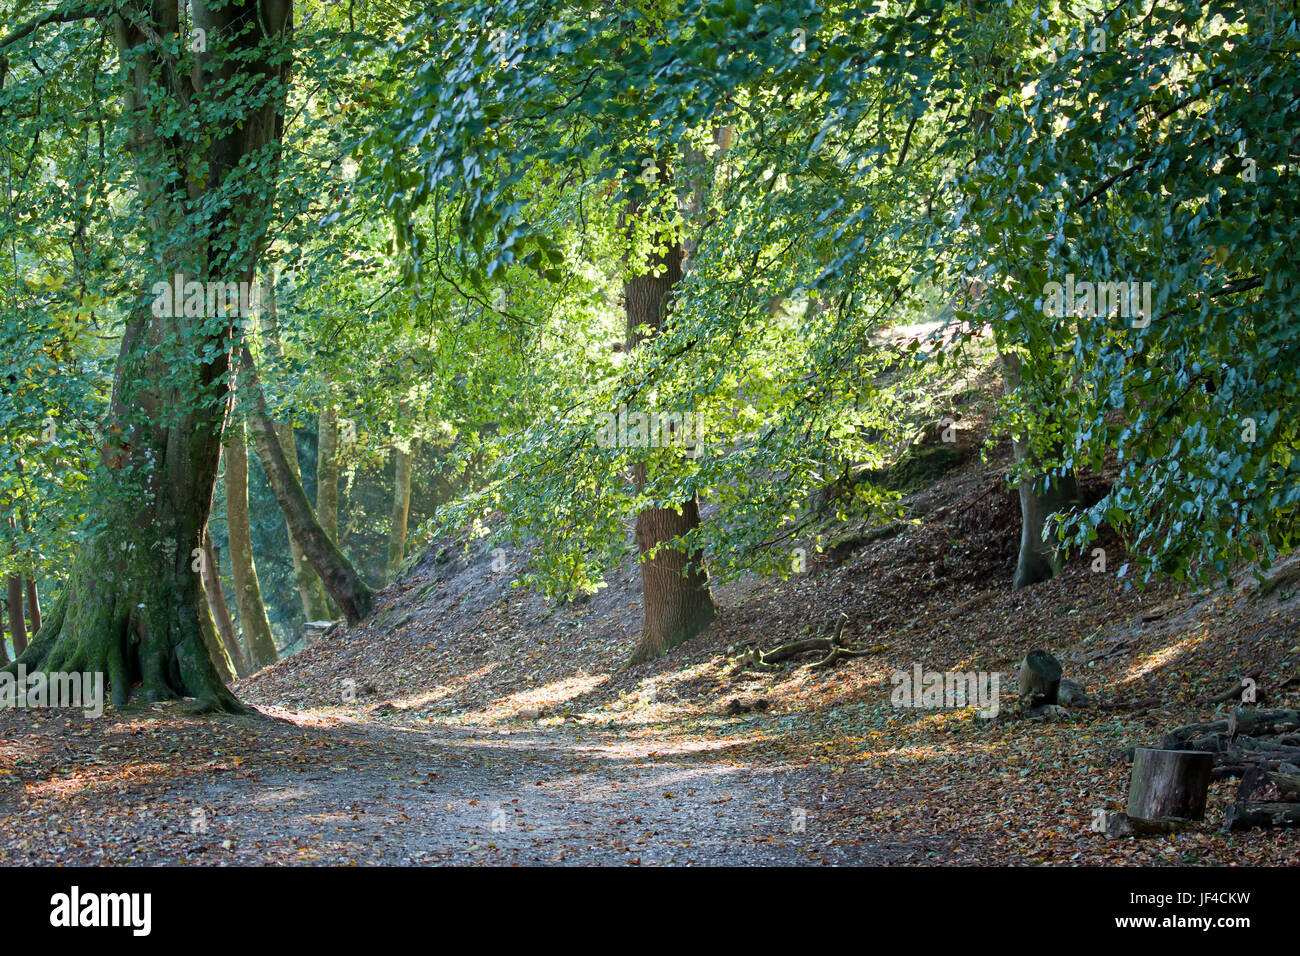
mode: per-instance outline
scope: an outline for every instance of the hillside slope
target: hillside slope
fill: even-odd
[[[824,762],[866,773],[874,789],[907,791],[871,822],[885,833],[916,836],[918,826],[993,863],[1010,850],[999,840],[985,845],[991,826],[1032,842],[1011,854],[1016,859],[1091,862],[1130,857],[1149,862],[1300,861],[1300,835],[1285,832],[1224,835],[1217,831],[1232,783],[1215,784],[1209,821],[1198,830],[1152,841],[1105,841],[1088,830],[1094,808],[1121,808],[1127,785],[1126,746],[1155,744],[1173,726],[1227,712],[1212,700],[1245,675],[1254,675],[1267,705],[1296,706],[1300,657],[1299,602],[1284,587],[1262,598],[1248,573],[1236,588],[1199,591],[1179,586],[1127,591],[1111,573],[1093,573],[1091,556],[1076,557],[1056,580],[1016,593],[1010,589],[1018,521],[1015,498],[1005,487],[1006,458],[961,466],[906,499],[909,521],[887,530],[844,528],[845,545],[810,559],[806,573],[780,578],[748,578],[717,588],[720,616],[708,631],[654,663],[624,668],[641,621],[636,569],[623,568],[588,602],[557,608],[509,584],[525,556],[507,550],[508,569],[498,572],[486,547],[432,546],[408,577],[381,593],[374,617],[356,629],[337,629],[300,653],[238,684],[239,696],[256,705],[404,725],[464,725],[486,730],[520,725],[565,732],[672,738],[694,735],[740,739],[744,752],[775,761]],[[995,721],[980,720],[968,709],[909,710],[891,706],[892,674],[924,670],[999,672],[1004,713]],[[1016,663],[1032,648],[1050,649],[1086,687],[1096,706],[1073,710],[1051,722],[1030,722],[1011,713]],[[870,653],[821,670],[807,656],[763,675],[732,675],[734,661],[747,646],[771,647],[807,633],[827,633],[846,614],[845,640]],[[728,703],[761,699],[767,710],[728,716]],[[1111,570],[1121,562],[1119,542],[1103,540]]]

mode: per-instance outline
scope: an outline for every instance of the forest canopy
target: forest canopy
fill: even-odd
[[[0,1],[0,503],[0,575],[6,579],[13,654],[32,667],[103,669],[117,702],[182,696],[238,711],[227,681],[300,646],[303,623],[367,617],[373,595],[432,541],[490,536],[530,547],[519,583],[558,601],[581,600],[628,561],[640,568],[645,622],[630,656],[643,661],[697,635],[716,614],[710,584],[750,573],[792,573],[849,516],[883,524],[900,516],[898,471],[959,421],[956,397],[990,374],[999,383],[992,434],[1012,438],[1022,531],[1014,587],[1034,586],[1111,532],[1127,554],[1111,571],[1133,581],[1222,579],[1244,564],[1262,569],[1293,549],[1300,484],[1295,316],[1300,18],[1291,4],[1249,2],[916,0],[912,2],[367,2],[184,0],[178,4]],[[1105,473],[1104,489],[1085,496],[1080,482]]]

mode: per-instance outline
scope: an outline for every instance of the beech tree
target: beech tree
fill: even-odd
[[[208,283],[251,283],[274,189],[290,64],[291,0],[234,0],[214,6],[197,0],[187,8],[125,4],[62,9],[19,26],[0,42],[7,57],[62,21],[101,16],[111,23],[122,90],[122,145],[131,151],[145,268],[126,312],[95,483],[95,501],[68,584],[22,661],[32,668],[105,671],[115,706],[125,704],[137,682],[148,701],[181,696],[197,698],[203,708],[242,710],[214,668],[199,620],[207,614],[201,578],[202,543],[216,477],[236,320],[222,307],[207,315]],[[149,291],[178,277],[205,291],[179,302]]]

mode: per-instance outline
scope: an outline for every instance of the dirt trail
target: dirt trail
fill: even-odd
[[[412,729],[351,721],[312,727],[267,721],[200,721],[178,716],[162,718],[186,743],[176,755],[158,718],[98,724],[71,717],[36,718],[37,727],[14,727],[33,715],[4,715],[4,744],[58,759],[57,765],[26,761],[19,767],[29,786],[10,776],[0,799],[0,858],[3,862],[271,864],[698,864],[727,865],[906,862],[926,858],[924,848],[874,840],[867,831],[873,796],[826,769],[761,764],[732,755],[740,738],[649,740],[556,728],[482,731],[435,725]]]

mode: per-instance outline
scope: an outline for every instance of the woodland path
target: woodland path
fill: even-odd
[[[347,720],[320,727],[242,718],[191,718],[176,713],[95,721],[47,714],[3,714],[4,755],[26,754],[0,790],[0,861],[13,863],[400,864],[798,865],[936,861],[935,848],[873,841],[868,830],[872,801],[887,793],[864,790],[859,771],[760,764],[728,754],[737,744],[725,738],[640,739],[616,733],[590,734],[567,728],[488,730],[432,724],[416,728]]]

